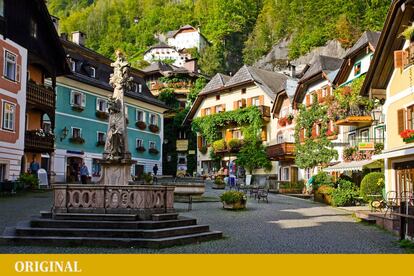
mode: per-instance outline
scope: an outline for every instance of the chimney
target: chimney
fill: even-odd
[[[81,46],[84,46],[85,44],[86,34],[80,31],[74,31],[76,32],[72,32],[72,42],[77,44]]]
[[[67,41],[68,40],[68,36],[67,33],[61,33],[60,36],[61,39]]]
[[[51,19],[57,32],[58,32],[59,26],[59,18],[52,15],[51,14]]]

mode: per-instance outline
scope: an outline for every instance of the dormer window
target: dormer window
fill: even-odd
[[[90,66],[90,77],[95,78],[96,78],[96,69],[94,67]]]
[[[70,60],[71,71],[74,72],[76,71],[76,61],[72,60]]]
[[[138,85],[135,83],[133,83],[132,86],[132,91],[136,93],[138,92]]]
[[[138,84],[138,92],[141,93],[142,93],[142,84]]]
[[[361,72],[361,62],[359,62],[355,64],[354,67],[354,76],[356,76],[360,74]]]
[[[30,26],[30,33],[33,38],[37,38],[37,25],[36,20],[35,22],[32,18]]]

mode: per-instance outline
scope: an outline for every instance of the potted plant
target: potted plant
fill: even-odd
[[[144,152],[145,150],[146,149],[142,146],[140,146],[135,149],[139,152]]]
[[[245,209],[246,207],[247,198],[246,196],[243,192],[235,191],[228,191],[223,193],[220,197],[224,209],[235,210]]]
[[[287,119],[287,123],[290,124],[292,123],[294,119],[294,116],[291,112],[289,115],[288,113]]]
[[[154,133],[157,133],[159,131],[159,127],[157,125],[151,124],[149,126],[149,130]]]
[[[217,176],[214,180],[214,184],[212,188],[215,189],[225,189],[225,183],[222,176]]]
[[[233,139],[229,140],[227,144],[228,144],[228,148],[229,148],[231,152],[236,152],[240,149],[241,143],[242,142],[238,139]]]
[[[150,148],[148,152],[151,154],[154,154],[155,155],[159,153],[159,151],[155,148]]]
[[[103,111],[101,111],[97,110],[95,113],[96,117],[102,119],[106,120],[107,118],[108,120],[109,114],[107,112]]]
[[[144,130],[146,127],[146,123],[142,121],[137,121],[136,123],[136,127],[142,130]]]
[[[287,120],[287,118],[285,117],[281,117],[283,118],[279,118],[278,122],[281,127],[282,127],[286,126]]]
[[[218,140],[214,142],[213,143],[213,148],[215,152],[220,152],[225,150],[226,148],[226,143],[224,139],[220,139],[222,140]]]

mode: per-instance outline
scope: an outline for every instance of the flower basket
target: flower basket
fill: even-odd
[[[105,141],[97,141],[96,146],[100,147],[98,146],[104,146],[105,145]]]
[[[136,150],[139,152],[144,152],[145,150],[145,149],[142,145],[141,147],[137,147]]]
[[[278,122],[281,127],[282,127],[286,126],[287,122],[287,118],[283,117],[281,118],[280,118]]]
[[[150,154],[154,154],[155,155],[159,153],[159,151],[158,150],[154,148],[150,148],[149,151]]]
[[[137,121],[136,123],[136,127],[142,130],[144,130],[146,127],[146,123],[142,121]]]
[[[96,111],[95,115],[96,115],[97,118],[106,120],[107,119],[109,118],[109,114],[107,112],[101,111]]]
[[[82,112],[84,109],[85,108],[79,105],[73,105],[72,108],[72,110],[79,112]]]
[[[157,133],[159,131],[159,127],[156,125],[150,124],[149,126],[149,130],[154,133]]]
[[[77,144],[84,144],[85,142],[85,140],[81,137],[72,137],[70,139],[69,137],[69,141],[72,143]]]

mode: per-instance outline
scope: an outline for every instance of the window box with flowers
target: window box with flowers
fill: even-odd
[[[85,109],[84,108],[83,106],[74,104],[73,106],[72,104],[72,110],[79,112],[81,112]]]
[[[139,129],[144,130],[146,129],[146,123],[142,121],[137,121],[136,123],[136,127]]]
[[[148,152],[151,154],[155,155],[159,153],[159,151],[155,148],[150,148]]]
[[[146,147],[140,146],[135,149],[139,152],[143,152],[147,149],[144,148]]]
[[[72,143],[77,144],[84,144],[85,142],[85,140],[81,137],[72,137],[70,139],[69,137],[69,141]]]
[[[97,118],[105,120],[109,118],[109,114],[107,112],[103,111],[101,111],[97,110],[95,113],[95,114]]]
[[[407,143],[411,143],[414,142],[414,130],[412,130],[408,129],[403,131],[400,133],[401,138],[403,138],[403,141]]]
[[[151,132],[156,133],[159,131],[159,127],[158,126],[154,124],[150,124],[149,127],[148,127]]]
[[[101,140],[102,141],[97,141],[96,146],[100,147],[98,146],[104,146],[105,145],[105,141]]]

